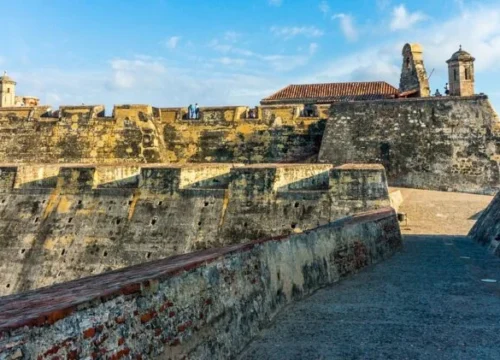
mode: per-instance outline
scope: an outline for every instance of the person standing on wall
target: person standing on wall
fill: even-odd
[[[192,104],[190,104],[188,108],[188,119],[192,119],[193,117],[194,109]]]
[[[199,119],[199,110],[198,103],[196,103],[194,107],[194,111],[195,119]]]

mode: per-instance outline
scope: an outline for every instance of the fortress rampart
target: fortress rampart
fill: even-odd
[[[388,257],[401,246],[401,237],[395,213],[390,208],[349,217],[303,233],[184,255],[140,265],[122,270],[0,299],[0,356],[7,358],[51,359],[56,358],[159,358],[178,359],[182,358],[207,359],[233,358],[290,302],[299,300],[318,289]]]
[[[6,163],[35,164],[74,163],[112,165],[147,163],[179,164],[196,163],[324,163],[339,165],[346,163],[381,163],[387,168],[390,185],[440,190],[492,194],[498,191],[500,150],[500,122],[487,97],[483,95],[464,97],[435,97],[338,102],[331,105],[318,105],[313,117],[301,117],[304,105],[278,105],[257,107],[253,112],[257,117],[250,117],[247,106],[201,108],[200,119],[186,120],[187,108],[157,108],[146,105],[125,105],[115,106],[112,117],[104,117],[104,106],[91,106],[61,107],[56,113],[50,113],[47,108],[0,108],[0,160]]]
[[[104,117],[104,106],[64,106],[52,113],[48,108],[0,108],[0,161],[12,163],[82,163],[105,164],[142,163],[232,162],[246,163],[316,161],[324,128],[324,121],[320,117],[326,118],[328,106],[323,107],[317,117],[300,117],[301,106],[270,106],[257,108],[257,118],[248,118],[248,107],[223,107],[201,108],[200,118],[196,120],[186,120],[186,108],[157,108],[147,105],[122,105],[114,107],[112,117]]]
[[[32,289],[170,256],[215,247],[301,232],[321,226],[348,215],[389,206],[389,198],[384,169],[379,165],[345,165],[338,167],[321,164],[263,164],[251,165],[235,164],[145,165],[101,166],[67,165],[5,165],[0,168],[0,294],[4,295]]]
[[[495,194],[499,188],[500,180],[499,162],[500,158],[500,122],[486,95],[470,97],[440,97],[340,103],[332,105],[319,156],[320,162],[337,164],[348,163],[379,163],[385,166],[390,184],[396,186],[487,194]]]

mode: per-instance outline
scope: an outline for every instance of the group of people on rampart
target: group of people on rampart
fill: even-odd
[[[188,119],[199,119],[199,107],[197,102],[194,106],[191,103],[188,107]]]

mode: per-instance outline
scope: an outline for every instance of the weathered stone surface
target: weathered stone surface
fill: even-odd
[[[57,358],[117,358],[213,359],[234,358],[284,306],[361,269],[386,258],[401,246],[401,236],[394,211],[388,208],[343,219],[301,234],[179,256],[43,289],[0,299],[0,359],[8,359],[21,353],[24,358],[50,359]]]
[[[488,251],[495,255],[500,257],[500,193],[498,193],[487,208],[482,212],[474,227],[470,230],[469,236],[473,237],[475,240],[483,245],[488,247]]]
[[[55,114],[48,114],[48,108],[0,108],[0,162],[19,163],[82,163],[105,164],[142,163],[233,162],[255,163],[270,162],[316,162],[324,129],[326,111],[315,117],[302,118],[294,106],[257,108],[257,119],[247,117],[248,107],[233,107],[201,108],[199,120],[186,120],[186,108],[154,108],[148,105],[119,105],[114,107],[113,116],[105,118],[103,106],[63,106]]]
[[[416,188],[467,192],[485,194],[494,194],[499,188],[500,182],[499,159],[499,120],[486,96],[464,98],[441,97],[421,99],[405,99],[333,104],[319,155],[320,161],[339,165],[345,163],[382,163],[386,168],[390,185]]]
[[[198,250],[301,232],[327,224],[336,219],[359,212],[390,206],[384,169],[379,165],[334,167],[322,164],[263,164],[246,166],[241,164],[151,165],[107,166],[78,165],[61,167],[60,165],[0,167],[0,296],[24,291],[174,255]]]

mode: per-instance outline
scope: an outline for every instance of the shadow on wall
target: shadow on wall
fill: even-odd
[[[317,158],[321,145],[326,124],[326,120],[319,120],[308,125],[302,125],[292,126],[286,125],[274,128],[264,125],[252,125],[240,128],[226,128],[202,129],[195,143],[173,125],[166,125],[164,129],[164,139],[168,150],[174,153],[176,158],[188,162],[236,162],[249,164],[254,163],[282,163],[305,162],[317,162]]]
[[[22,187],[13,188],[17,167],[3,167],[0,172],[1,193],[0,204],[0,295],[23,291],[106,271],[200,249],[208,249],[262,238],[299,233],[325,224],[347,215],[389,206],[385,175],[382,168],[347,168],[321,164],[261,164],[245,166],[241,164],[191,164],[187,166],[148,165],[118,168],[112,167],[62,167],[55,181],[48,171],[50,181],[46,182],[34,175],[32,169],[20,170],[23,177]]]

